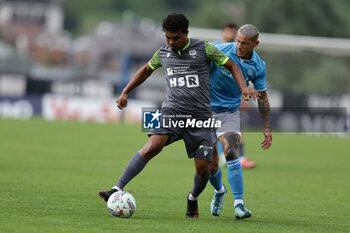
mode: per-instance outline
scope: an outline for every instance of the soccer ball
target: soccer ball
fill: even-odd
[[[135,211],[136,207],[136,202],[133,196],[129,193],[125,191],[119,191],[114,193],[108,198],[107,205],[108,210],[112,215],[116,217],[127,218],[131,217]]]

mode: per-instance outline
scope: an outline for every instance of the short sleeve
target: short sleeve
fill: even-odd
[[[160,50],[158,49],[154,54],[149,62],[150,63],[148,63],[152,70],[155,70],[160,68],[161,66],[162,68],[162,65],[159,58],[159,54]]]
[[[216,64],[217,66],[224,65],[229,59],[227,56],[212,44],[207,41],[205,41],[205,48],[208,58]]]
[[[266,84],[266,70],[264,65],[263,70],[264,71],[260,73],[262,74],[260,74],[255,78],[251,80],[254,86],[254,89],[258,91],[263,91],[267,89]]]

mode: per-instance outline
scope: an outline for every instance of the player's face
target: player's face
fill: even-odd
[[[180,31],[174,33],[174,32],[165,31],[165,36],[167,44],[169,45],[172,51],[176,51],[180,50],[186,46],[187,42],[188,30],[185,34]]]
[[[240,33],[238,33],[236,43],[237,41],[237,54],[240,58],[245,59],[250,59],[254,48],[258,46],[259,42],[259,41],[251,37],[244,35],[243,35]]]

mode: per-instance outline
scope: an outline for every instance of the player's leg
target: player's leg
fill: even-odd
[[[222,173],[219,164],[219,157],[217,148],[216,144],[213,149],[213,160],[211,163],[211,168],[210,166],[211,174],[209,180],[211,184],[214,188],[215,193],[212,200],[211,205],[211,211],[212,215],[217,216],[219,216],[223,209],[224,198],[226,194],[227,191],[225,186],[223,185],[222,180]]]
[[[239,157],[240,159],[245,157],[244,146],[244,137],[243,139],[244,135],[242,131],[241,134],[241,136],[240,141],[238,147],[238,151]],[[242,121],[241,123],[241,131],[242,129]]]
[[[131,159],[129,163],[117,183],[115,187],[120,189],[121,191],[125,186],[125,185],[137,175],[146,165],[149,160],[150,160],[159,153],[163,148],[167,141],[169,137],[168,135],[152,135],[144,146],[144,147],[139,150]]]
[[[166,134],[162,135],[151,135],[144,147],[139,150],[130,160],[127,166],[123,172],[121,176],[114,187],[110,190],[106,191],[100,191],[98,195],[106,201],[107,201],[110,195],[117,191],[122,190],[125,186],[128,183],[138,174],[141,172],[148,162],[151,159],[159,153],[163,148],[167,142],[170,137]]]
[[[194,158],[196,173],[194,177],[194,183],[193,187],[191,191],[187,197],[187,205],[186,218],[198,218],[198,198],[207,185],[210,174],[210,166],[212,159],[213,150],[213,146],[216,140],[215,135],[215,129],[204,129],[198,128],[196,129],[185,129],[183,132],[183,138],[189,158]]]
[[[229,132],[227,132],[220,136],[219,139],[224,147],[224,151],[228,166],[228,170],[227,175],[231,188],[233,192],[235,201],[243,199],[243,180],[242,171],[238,158],[237,150],[238,144],[240,137],[237,133]]]
[[[221,165],[226,165],[226,160],[224,154],[223,148],[219,140],[217,144],[217,148],[219,163]]]
[[[241,133],[241,139],[239,144],[238,147],[239,161],[240,159],[241,166],[243,169],[252,168],[253,168],[257,165],[256,164],[254,161],[250,161],[245,155],[244,147],[245,149],[244,138],[243,133]],[[241,122],[241,129],[242,127],[242,120]]]
[[[215,191],[219,191],[222,187],[223,186],[221,178],[222,178],[222,173],[219,164],[219,157],[217,148],[218,148],[217,142],[214,146],[213,151],[213,157],[210,168],[211,174],[209,181],[214,188]]]
[[[219,139],[223,146],[226,159],[227,163],[227,176],[234,198],[234,203],[235,213],[236,219],[246,218],[251,216],[251,212],[244,207],[243,198],[243,175],[241,166],[240,162],[238,158],[238,153],[237,149],[240,139],[240,134],[233,132],[227,132],[220,136]]]
[[[187,198],[187,204],[188,204],[187,208],[186,217],[189,218],[198,218],[199,214],[198,213],[198,203],[197,201],[199,196],[205,188],[207,184],[210,174],[210,161],[196,158],[194,158],[196,173],[194,177],[194,184],[192,189]]]
[[[205,188],[209,178],[210,174],[210,161],[206,160],[198,159],[199,158],[194,158],[195,167],[196,169],[196,173],[194,179],[194,185],[191,192],[192,197],[197,198],[204,189]]]

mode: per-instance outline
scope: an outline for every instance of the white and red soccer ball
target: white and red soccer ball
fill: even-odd
[[[107,205],[108,210],[112,215],[116,217],[127,218],[131,217],[135,211],[136,207],[136,202],[133,196],[129,193],[125,191],[119,191],[114,193],[108,198]]]

